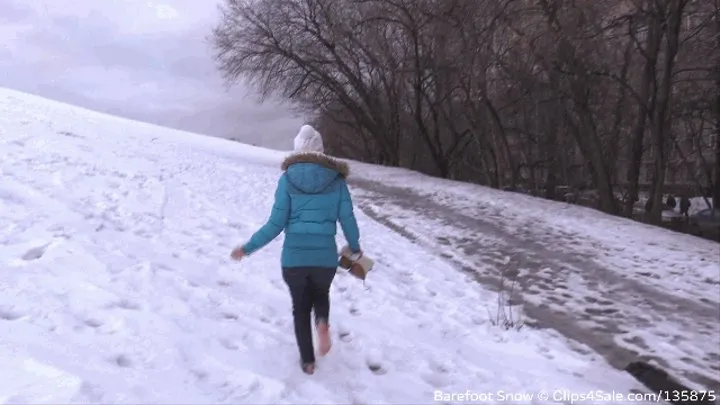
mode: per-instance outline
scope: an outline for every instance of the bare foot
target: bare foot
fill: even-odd
[[[324,322],[319,322],[317,325],[318,336],[319,340],[319,352],[321,356],[325,355],[330,351],[332,344],[329,331],[329,326]]]
[[[303,372],[309,375],[310,375],[314,374],[315,368],[315,363],[302,363],[301,367],[302,367]]]

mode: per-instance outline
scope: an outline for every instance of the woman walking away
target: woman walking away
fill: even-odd
[[[347,164],[325,155],[321,136],[312,126],[304,125],[295,138],[294,149],[295,153],[286,158],[282,164],[283,173],[280,177],[275,194],[275,201],[268,221],[243,245],[234,249],[231,255],[233,259],[238,260],[259,250],[275,238],[284,230],[285,236],[281,257],[281,262],[283,278],[289,289],[292,301],[295,333],[303,371],[308,374],[314,374],[315,364],[311,319],[311,313],[314,309],[320,356],[330,351],[331,343],[329,332],[329,290],[338,266],[338,251],[335,238],[338,220],[353,254],[360,255],[359,233],[351,198],[346,181],[349,171]]]

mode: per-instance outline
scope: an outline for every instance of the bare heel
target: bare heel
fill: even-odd
[[[301,363],[301,367],[304,373],[309,375],[313,375],[315,371],[315,363]]]
[[[319,322],[317,325],[318,336],[319,340],[319,354],[322,356],[326,355],[330,350],[332,345],[332,342],[330,337],[329,328],[328,324],[324,322]]]

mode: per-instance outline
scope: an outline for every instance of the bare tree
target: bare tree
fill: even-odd
[[[224,0],[221,19],[212,33],[218,67],[229,84],[242,79],[256,88],[260,96],[279,95],[314,117],[332,153],[373,163],[406,167],[442,177],[482,183],[499,188],[524,188],[549,198],[560,198],[558,186],[595,190],[597,209],[631,216],[641,191],[650,191],[650,220],[659,221],[663,195],[682,169],[693,188],[720,194],[718,158],[720,127],[720,25],[717,0],[492,0],[480,2],[473,0]],[[617,202],[620,189],[625,193],[623,207]],[[713,144],[715,157],[706,151]]]

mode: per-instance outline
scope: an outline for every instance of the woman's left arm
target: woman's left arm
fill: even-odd
[[[247,243],[242,246],[243,251],[245,255],[249,255],[265,246],[278,236],[286,226],[290,211],[290,197],[287,191],[287,181],[284,174],[278,182],[275,194],[275,199],[269,219],[250,239]]]

